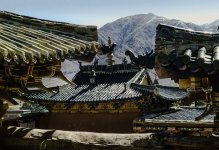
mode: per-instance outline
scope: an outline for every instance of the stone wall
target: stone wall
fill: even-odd
[[[218,137],[189,136],[181,134],[173,136],[164,136],[160,134],[144,133],[146,134],[119,134],[103,133],[81,132],[66,131],[56,130],[50,130],[34,129],[15,127],[9,127],[5,128],[1,127],[0,130],[0,150],[146,150],[167,149],[180,150],[178,149],[194,150],[198,150],[219,149],[219,141]]]

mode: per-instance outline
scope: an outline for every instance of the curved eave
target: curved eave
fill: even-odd
[[[131,87],[138,90],[142,91],[146,91],[150,93],[153,93],[158,97],[162,98],[163,100],[172,101],[180,101],[187,98],[189,95],[187,91],[179,89],[178,87],[172,87],[157,85],[152,85],[148,86],[136,84],[132,83],[134,84],[131,84]]]
[[[31,101],[40,102],[38,101],[51,102],[64,103],[68,104],[81,103],[92,103],[111,102],[115,102],[119,101],[122,102],[134,100],[138,100],[145,96],[145,93],[140,92],[134,89],[127,87],[126,90],[123,84],[114,84],[110,85],[104,84],[102,84],[95,87],[91,87],[87,85],[83,85],[75,87],[73,86],[67,85],[61,86],[59,92],[55,94],[53,93],[36,91],[33,93],[25,97],[25,99],[27,99]]]
[[[205,46],[207,49],[208,50],[215,46],[219,44],[219,33],[212,33],[200,31],[196,31],[188,29],[183,29],[178,27],[161,24],[160,24],[157,26],[156,33],[155,49],[156,53],[163,53],[168,55],[171,51],[175,49],[178,55],[183,53],[181,52],[185,50],[185,46],[187,46],[187,48],[191,48],[192,51],[194,51],[198,49],[202,46]]]
[[[166,99],[170,101],[180,101],[185,99],[188,98],[189,94],[188,92],[184,90],[180,90],[180,89],[176,87],[172,87],[158,86],[158,97],[163,98],[161,99]]]

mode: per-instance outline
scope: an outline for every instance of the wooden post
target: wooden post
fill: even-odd
[[[218,70],[219,68],[219,46],[216,46],[213,51],[213,57],[212,55],[213,59],[213,64],[214,68]]]
[[[219,124],[219,109],[217,107],[216,110],[214,110],[215,115],[214,120],[214,124],[218,126]]]
[[[3,116],[6,112],[8,108],[8,104],[2,100],[0,100],[0,128],[2,125],[2,118]]]

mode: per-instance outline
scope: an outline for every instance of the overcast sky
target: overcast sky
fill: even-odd
[[[203,24],[212,22],[219,18],[219,0],[0,0],[0,10],[12,12],[20,14],[39,18],[72,23],[86,25],[96,25],[100,27],[106,23],[111,22],[119,18],[132,15],[138,14],[142,14],[153,13],[157,15],[166,17],[172,19],[179,19],[188,22],[192,22],[198,24]]]

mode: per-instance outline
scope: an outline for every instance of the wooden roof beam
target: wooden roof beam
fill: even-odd
[[[24,44],[20,43],[14,40],[18,40],[17,39],[7,35],[1,32],[0,33],[0,38],[4,39],[10,43],[12,43],[18,47],[19,45],[20,49],[21,47],[23,51],[27,52],[31,52],[32,54],[30,58],[30,61],[35,63],[36,62],[35,58],[41,58],[42,54],[41,56],[41,53],[36,50],[29,48],[32,46],[30,45],[29,47]]]
[[[0,45],[6,49],[12,52],[13,53],[15,53],[14,56],[15,59],[14,58],[15,62],[19,63],[15,60],[17,60],[19,61],[17,57],[16,59],[17,55],[26,63],[30,63],[28,62],[32,61],[28,59],[33,57],[33,56],[32,52],[31,52],[24,50],[21,49],[15,45],[14,45],[9,42],[0,40]]]

